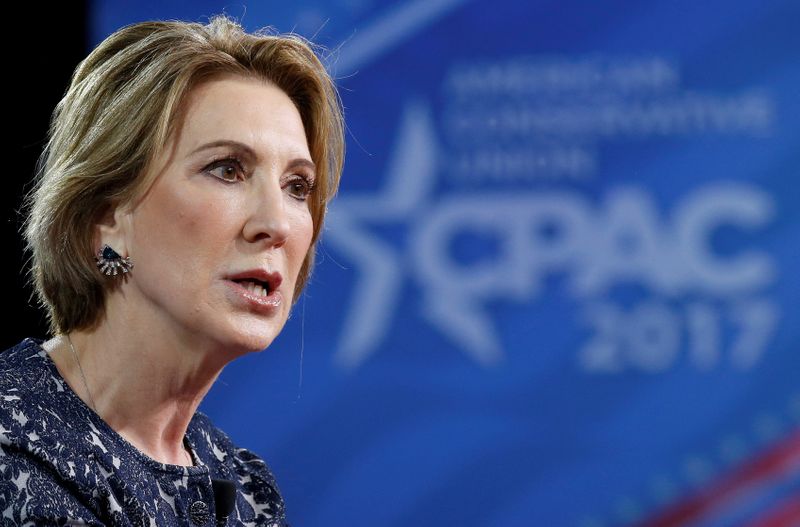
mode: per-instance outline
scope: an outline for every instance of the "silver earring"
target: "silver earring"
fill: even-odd
[[[121,270],[123,274],[131,271],[133,264],[130,257],[122,257],[113,249],[109,245],[105,244],[98,252],[96,257],[97,265],[106,276],[118,275]]]

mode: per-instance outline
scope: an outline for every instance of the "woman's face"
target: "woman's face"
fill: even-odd
[[[189,94],[179,129],[153,167],[158,173],[155,182],[134,209],[115,214],[125,246],[135,266],[122,289],[129,314],[182,342],[241,353],[266,348],[281,330],[289,315],[295,283],[311,241],[313,226],[307,198],[316,177],[300,115],[289,97],[281,89],[258,80],[229,76],[202,83]],[[267,285],[265,292],[249,283],[257,281]]]

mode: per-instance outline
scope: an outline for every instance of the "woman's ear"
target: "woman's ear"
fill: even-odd
[[[131,212],[126,205],[117,204],[113,204],[108,206],[105,212],[101,215],[100,219],[95,225],[95,237],[94,250],[97,251],[102,247],[107,244],[118,253],[123,256],[129,255],[128,241],[130,238],[131,216]]]

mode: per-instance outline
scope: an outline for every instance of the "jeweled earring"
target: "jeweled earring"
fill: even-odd
[[[133,264],[130,257],[122,257],[113,249],[109,245],[105,244],[98,252],[96,257],[97,265],[106,276],[118,275],[120,270],[123,274],[131,271]]]

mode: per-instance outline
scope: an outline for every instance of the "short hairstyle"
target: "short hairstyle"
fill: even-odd
[[[284,91],[295,104],[302,120],[311,157],[317,168],[315,188],[308,201],[313,221],[313,236],[294,290],[295,301],[309,278],[328,203],[337,190],[344,160],[344,128],[342,106],[334,83],[317,55],[319,48],[297,34],[276,34],[269,28],[247,34],[238,22],[219,14],[205,24],[176,21],[155,21],[132,24],[117,31],[100,43],[77,67],[65,95],[54,110],[47,141],[38,164],[33,187],[24,200],[25,220],[23,225],[26,250],[30,252],[30,279],[39,305],[45,309],[51,334],[94,328],[104,316],[106,293],[118,283],[107,279],[95,265],[94,226],[114,207],[134,203],[147,191],[156,176],[149,174],[152,162],[176,130],[187,93],[202,82],[221,75],[231,74],[268,81]]]

